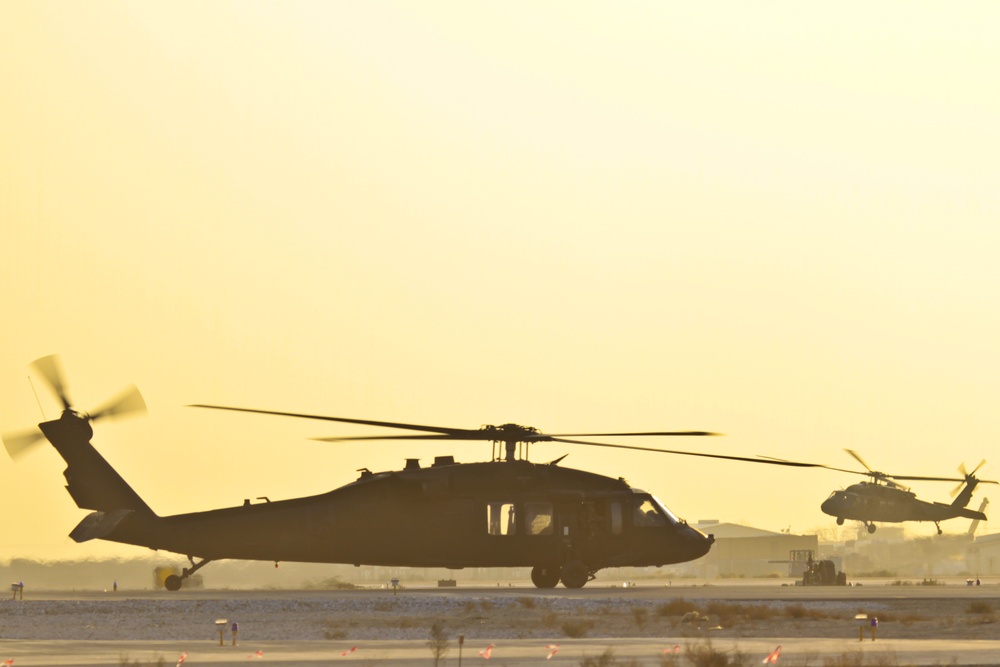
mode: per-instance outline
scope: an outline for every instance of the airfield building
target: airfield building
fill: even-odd
[[[818,537],[814,535],[799,535],[782,532],[775,532],[738,524],[713,521],[702,521],[694,526],[703,532],[714,534],[716,541],[708,555],[689,564],[695,570],[689,574],[700,577],[717,578],[790,577],[789,562],[791,553],[811,551],[819,557]]]

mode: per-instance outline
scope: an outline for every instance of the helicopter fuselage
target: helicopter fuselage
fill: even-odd
[[[919,500],[914,493],[908,490],[884,484],[869,482],[861,482],[851,485],[846,489],[833,492],[821,505],[821,509],[824,513],[838,518],[838,523],[845,519],[861,521],[869,525],[876,521],[893,523],[911,521],[939,522],[948,519],[960,517],[985,520],[985,515],[960,505]],[[967,495],[971,497],[971,490]]]
[[[235,507],[161,517],[152,512],[89,443],[92,431],[67,418],[39,425],[69,465],[65,473],[70,491],[79,506],[94,510],[71,535],[79,541],[95,538],[174,552],[205,560],[232,559],[429,567],[533,567],[546,588],[561,580],[569,587],[580,587],[601,568],[621,566],[658,566],[695,560],[707,553],[714,540],[678,519],[652,495],[629,486],[625,481],[553,464],[538,464],[523,460],[457,463],[450,456],[437,458],[432,466],[423,467],[411,459],[403,470],[373,473],[364,470],[358,480],[322,495],[270,502],[247,502]],[[571,563],[570,575],[555,576]]]

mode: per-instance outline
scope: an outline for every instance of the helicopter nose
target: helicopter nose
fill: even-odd
[[[688,525],[681,526],[681,537],[685,545],[685,550],[689,556],[689,560],[693,560],[701,557],[707,554],[715,540],[714,535],[710,534],[708,535]]]
[[[821,511],[830,516],[842,516],[843,514],[842,509],[843,501],[834,493],[821,504]]]

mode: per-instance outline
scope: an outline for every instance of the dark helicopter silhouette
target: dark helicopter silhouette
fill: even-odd
[[[836,518],[839,526],[847,519],[862,521],[870,534],[876,531],[875,522],[934,522],[938,535],[942,533],[940,522],[952,518],[966,518],[982,522],[988,518],[982,511],[971,510],[967,506],[977,485],[983,483],[998,484],[993,480],[980,480],[974,474],[987,462],[983,460],[969,473],[963,463],[959,468],[961,478],[892,475],[873,470],[854,450],[845,450],[867,469],[865,473],[854,472],[870,476],[872,480],[856,483],[842,490],[834,491],[821,505],[821,511]],[[955,498],[952,503],[930,502],[917,499],[915,494],[895,480],[918,481],[959,481],[952,494]]]
[[[215,406],[195,406],[419,431],[419,435],[324,438],[330,441],[393,439],[449,441],[469,440],[493,443],[493,457],[487,462],[457,463],[451,455],[437,456],[431,466],[421,466],[418,459],[409,459],[402,470],[382,472],[361,471],[357,480],[325,494],[271,502],[245,502],[241,506],[168,516],[157,515],[92,446],[92,421],[144,410],[146,405],[134,387],[90,415],[72,409],[56,358],[47,356],[33,363],[64,406],[60,418],[39,424],[40,431],[3,437],[12,458],[46,437],[66,462],[67,490],[80,508],[92,510],[69,535],[77,542],[99,539],[187,555],[192,566],[165,579],[168,590],[179,590],[183,580],[213,560],[226,559],[430,567],[530,567],[532,581],[540,588],[584,586],[602,568],[621,566],[658,566],[695,560],[708,552],[714,540],[675,516],[652,494],[630,487],[624,480],[560,466],[561,457],[543,465],[527,460],[527,448],[535,442],[556,442],[748,461],[757,459],[575,440],[579,437],[678,436],[712,435],[702,431],[566,434],[552,435],[514,424],[464,429]],[[811,465],[770,461],[779,465]]]
[[[226,559],[428,567],[530,567],[532,581],[538,588],[583,587],[602,568],[628,566],[659,566],[690,561],[705,555],[715,540],[675,516],[656,497],[619,479],[558,465],[564,456],[543,465],[527,460],[531,443],[554,442],[799,467],[818,467],[857,473],[819,464],[575,440],[579,437],[706,436],[712,432],[688,431],[545,434],[534,428],[510,424],[464,429],[208,405],[191,406],[419,431],[419,435],[394,435],[320,438],[326,441],[405,440],[480,441],[493,443],[491,461],[459,464],[451,455],[437,456],[429,467],[409,458],[403,470],[378,472],[362,469],[357,480],[325,494],[211,510],[167,516],[157,515],[92,446],[93,421],[145,411],[144,401],[134,386],[90,414],[73,410],[56,357],[38,359],[32,366],[46,379],[64,407],[60,418],[38,424],[40,431],[4,436],[4,445],[14,459],[45,437],[65,460],[67,489],[79,508],[92,510],[69,535],[77,542],[99,539],[184,554],[192,566],[165,580],[168,590],[180,590],[184,579],[214,560]],[[865,468],[874,480],[834,494],[822,507],[842,523],[845,518],[861,520],[873,531],[873,521],[939,520],[959,516],[983,520],[985,514],[964,509],[978,481],[972,472],[960,479],[966,486],[955,505],[922,502],[890,479],[952,479],[892,476]]]
[[[848,449],[844,450],[865,467],[864,471],[851,470],[820,464],[796,462],[803,466],[823,468],[837,471],[869,476],[872,481],[859,482],[841,490],[834,491],[821,505],[821,511],[836,518],[838,525],[843,525],[846,519],[861,521],[870,534],[876,531],[876,522],[934,522],[939,536],[942,532],[939,522],[953,518],[968,518],[978,522],[988,520],[984,512],[966,508],[976,487],[981,483],[998,484],[993,480],[980,480],[974,475],[987,461],[981,461],[972,472],[967,472],[963,463],[959,468],[961,478],[926,476],[894,475],[873,470],[857,452]],[[896,480],[915,481],[947,481],[960,483],[951,494],[956,498],[951,504],[918,500],[915,494]],[[767,463],[788,464],[794,462],[768,457],[764,457],[756,462]]]

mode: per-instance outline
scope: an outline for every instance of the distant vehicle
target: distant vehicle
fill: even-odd
[[[836,565],[833,560],[813,560],[811,554],[803,574],[801,584],[807,586],[825,586],[834,585],[847,586],[847,581],[846,573],[837,570]]]

